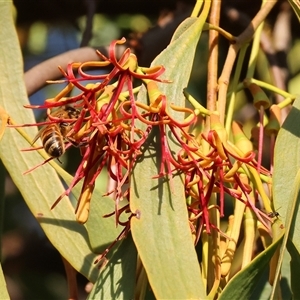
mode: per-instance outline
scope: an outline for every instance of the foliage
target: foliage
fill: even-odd
[[[264,288],[269,292],[272,284],[271,299],[280,297],[280,271],[286,246],[295,265],[291,268],[291,290],[295,297],[299,294],[295,280],[299,268],[298,205],[300,178],[298,155],[299,128],[297,124],[300,103],[296,96],[278,88],[272,80],[256,77],[255,70],[259,70],[258,60],[261,54],[259,45],[263,32],[264,22],[275,3],[265,0],[260,10],[246,29],[237,38],[218,26],[218,5],[213,1],[198,1],[191,16],[178,27],[169,46],[153,61],[150,68],[140,67],[135,55],[127,48],[119,57],[116,50],[126,39],[111,41],[108,58],[98,51],[101,61],[71,62],[66,69],[60,68],[66,85],[61,92],[38,106],[28,105],[23,79],[21,57],[11,15],[11,3],[1,3],[2,24],[0,33],[1,97],[1,135],[0,153],[3,163],[51,242],[74,269],[86,276],[94,285],[88,298],[142,298],[223,299],[232,298],[250,299],[254,294],[257,299],[262,292],[254,289],[269,265],[269,281]],[[54,161],[41,131],[42,147],[28,146],[37,132],[38,124],[64,135],[66,150],[74,146],[80,148],[82,158],[73,177]],[[208,46],[210,50],[206,105],[202,105],[187,90],[197,46],[205,31],[209,32]],[[235,119],[235,110],[240,102],[249,99],[256,111],[259,123],[252,125],[251,139]],[[228,52],[218,80],[218,46],[214,41],[220,33],[228,40]],[[36,123],[30,110],[21,107],[47,109],[47,121]],[[270,163],[265,165],[262,153],[270,141]],[[64,113],[70,105],[77,111],[76,118]],[[293,102],[293,106],[284,123],[280,119]],[[271,99],[278,95],[282,98],[280,102],[272,104]],[[106,186],[96,185],[108,177]],[[299,11],[296,2],[291,1],[295,12]],[[246,76],[242,77],[242,69],[247,66]],[[7,298],[5,289],[1,289],[3,298]],[[69,186],[65,191],[61,180]],[[5,285],[4,280],[0,278],[1,287]],[[100,73],[89,73],[90,68]],[[277,209],[282,206],[279,216]],[[250,48],[250,56],[245,55]],[[73,205],[72,194],[76,200]]]

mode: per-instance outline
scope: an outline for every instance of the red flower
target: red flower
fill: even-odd
[[[75,108],[80,110],[80,114],[67,138],[73,145],[77,145],[81,148],[83,155],[72,182],[69,187],[55,202],[52,207],[53,209],[63,197],[69,194],[74,186],[83,180],[83,186],[76,210],[77,220],[81,223],[85,223],[88,217],[90,202],[96,179],[106,165],[111,179],[110,189],[107,194],[114,194],[116,202],[116,219],[119,223],[118,203],[121,199],[128,196],[128,181],[133,165],[140,154],[140,150],[150,131],[152,125],[148,125],[145,131],[136,126],[135,122],[140,116],[135,96],[136,89],[132,88],[134,79],[157,81],[163,81],[157,77],[164,72],[164,68],[160,66],[151,68],[143,68],[138,66],[136,57],[127,48],[118,60],[116,57],[116,45],[125,43],[125,38],[111,43],[109,50],[109,58],[97,52],[104,61],[99,62],[73,63],[69,64],[66,71],[61,70],[68,84],[56,97],[46,100],[44,104],[39,106],[26,106],[30,108],[45,108],[50,109],[68,104],[72,104]],[[107,68],[112,66],[112,70],[107,74],[92,75],[83,70],[87,68]],[[74,96],[67,96],[75,86],[80,92]],[[82,84],[82,81],[92,81],[99,80],[99,83]],[[65,122],[62,118],[59,122]]]

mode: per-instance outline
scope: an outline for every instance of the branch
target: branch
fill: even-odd
[[[236,43],[229,46],[228,54],[224,65],[222,73],[218,81],[219,85],[218,104],[218,108],[220,115],[220,119],[223,124],[225,117],[226,99],[228,86],[232,69],[238,53],[242,45],[249,42],[252,38],[255,32],[258,27],[265,19],[271,10],[277,2],[277,1],[266,1],[262,7],[245,30],[236,38]]]
[[[85,47],[66,52],[49,59],[39,64],[27,71],[24,75],[24,79],[28,97],[46,85],[46,81],[51,79],[52,80],[58,79],[62,77],[61,73],[57,67],[60,66],[65,69],[69,63],[78,61],[79,62],[83,62],[91,60],[99,60],[100,58],[96,53],[95,49],[89,47]]]

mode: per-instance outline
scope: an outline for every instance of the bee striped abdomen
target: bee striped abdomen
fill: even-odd
[[[65,151],[64,141],[62,136],[59,130],[59,127],[55,124],[51,125],[53,126],[48,126],[41,134],[41,139],[45,150],[50,156],[55,157],[60,157]]]
[[[38,133],[31,143],[32,145],[36,142],[39,137],[42,142],[44,150],[52,157],[57,158],[64,154],[65,150],[65,146],[64,142],[70,138],[66,136],[72,129],[75,123],[79,116],[80,111],[71,106],[67,105],[58,109],[51,114],[51,116],[56,118],[61,119],[61,122],[55,123],[51,123],[43,127]],[[64,119],[72,119],[72,121]],[[49,118],[46,119],[50,122]]]

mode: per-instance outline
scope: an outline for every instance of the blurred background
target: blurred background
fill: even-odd
[[[168,44],[175,29],[192,11],[194,0],[151,0],[146,1],[130,0],[71,0],[13,0],[16,11],[16,26],[24,59],[24,71],[58,54],[87,45],[99,50],[105,54],[106,48],[112,40],[125,37],[129,46],[135,51],[142,66],[149,66],[151,62]],[[48,241],[38,223],[32,215],[2,164],[0,168],[1,177],[5,179],[5,204],[2,243],[2,254],[3,268],[12,300],[33,299],[67,299],[67,287],[63,264],[59,254]],[[286,1],[279,1],[267,22],[266,34],[273,38],[274,28],[280,14],[285,13],[288,31],[284,32],[285,45],[275,51],[275,62],[286,74],[283,83],[292,94],[297,91],[299,84],[300,59],[298,53],[300,45],[299,26],[298,21]],[[261,2],[257,0],[246,6],[244,1],[230,0],[222,1],[221,27],[236,35],[242,32],[250,20],[260,8]],[[205,104],[206,86],[206,65],[208,54],[206,32],[202,37],[198,47],[189,87],[190,93]],[[49,85],[30,96],[30,104],[41,104],[47,98],[52,97],[61,89],[61,85]],[[236,118],[245,123],[256,123],[256,116],[252,109],[244,111],[247,106],[247,95],[243,95]],[[79,157],[78,149],[71,148],[63,159],[64,166],[71,173],[75,170]],[[87,280],[78,273],[80,299],[85,299],[87,295],[85,288]],[[227,42],[221,38],[220,65],[221,67],[227,52]],[[263,80],[268,76],[263,66],[256,75]],[[36,112],[37,119],[43,118],[43,113]],[[268,48],[261,53],[268,57]]]

